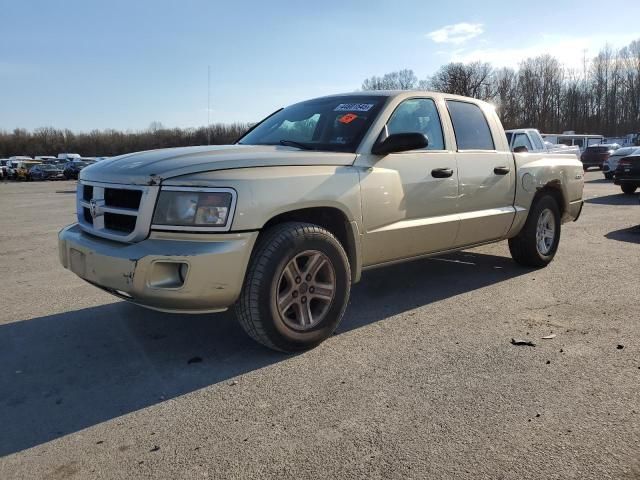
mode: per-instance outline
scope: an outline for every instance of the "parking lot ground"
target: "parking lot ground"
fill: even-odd
[[[127,304],[85,283],[58,265],[56,231],[73,220],[75,182],[0,184],[0,479],[172,478],[385,479],[640,479],[640,208],[637,195],[627,196],[596,172],[586,174],[584,213],[577,223],[564,224],[559,251],[551,265],[542,270],[523,269],[511,261],[506,242],[369,272],[355,288],[343,324],[331,339],[312,351],[293,356],[271,352],[247,339],[231,313],[193,316],[167,315]],[[511,345],[511,338],[533,339],[535,347]]]

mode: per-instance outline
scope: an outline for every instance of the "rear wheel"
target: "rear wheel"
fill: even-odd
[[[236,313],[242,327],[253,339],[270,348],[288,352],[298,351],[312,348],[331,336],[342,319],[350,293],[351,277],[348,259],[343,247],[331,232],[317,225],[298,222],[290,222],[278,225],[267,231],[257,245],[247,272],[242,293],[236,307]]]
[[[554,197],[548,194],[544,194],[535,200],[522,230],[516,237],[509,239],[509,248],[513,259],[520,264],[533,267],[544,267],[554,258],[559,244],[561,225],[559,207]]]
[[[613,179],[613,173],[609,172],[605,172],[604,175],[605,179],[609,180]]]
[[[634,194],[637,188],[637,186],[633,184],[622,184],[621,187],[622,191],[626,194]]]

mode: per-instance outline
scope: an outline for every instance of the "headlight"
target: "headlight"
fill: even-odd
[[[176,230],[202,230],[206,231],[229,230],[235,204],[235,191],[231,189],[215,188],[169,187],[163,187],[160,192],[153,219],[153,225],[163,229]]]

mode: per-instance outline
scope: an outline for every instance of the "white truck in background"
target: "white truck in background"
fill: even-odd
[[[544,140],[538,129],[526,128],[521,129],[515,129],[505,130],[507,138],[511,151],[516,152],[548,153],[561,154],[568,154],[576,156],[576,158],[580,159],[580,148],[577,146],[569,146],[562,144],[553,144]]]

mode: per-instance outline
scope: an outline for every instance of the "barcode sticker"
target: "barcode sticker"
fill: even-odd
[[[348,103],[344,104],[339,104],[333,111],[345,111],[366,112],[370,110],[375,104],[357,103]]]

